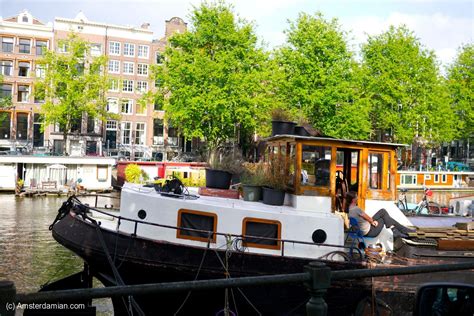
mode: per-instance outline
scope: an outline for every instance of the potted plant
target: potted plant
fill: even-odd
[[[286,109],[280,108],[276,108],[272,110],[272,136],[279,135],[294,135],[294,129],[297,123],[292,122],[290,113]]]
[[[285,157],[281,155],[275,154],[271,156],[268,162],[265,167],[265,181],[266,185],[263,189],[263,203],[270,205],[283,205],[285,196],[285,192],[287,184],[289,181],[289,177],[286,166],[285,161]]]
[[[256,163],[254,164],[248,163],[244,165],[245,169],[241,177],[241,181],[244,201],[258,201],[262,199],[262,186],[266,184],[265,173],[264,167],[262,163]]]
[[[209,167],[206,170],[206,188],[229,189],[233,175],[237,175],[241,174],[242,170],[242,159],[240,153],[236,152],[233,150],[220,149],[222,150],[218,150],[216,155],[210,155],[208,162]]]

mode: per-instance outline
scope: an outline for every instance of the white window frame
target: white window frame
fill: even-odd
[[[135,138],[134,140],[136,145],[145,145],[146,141],[146,123],[142,122],[136,122],[135,125]],[[141,127],[143,127],[143,129],[139,129],[139,125]]]
[[[439,174],[435,174],[434,177],[434,183],[439,183]]]
[[[424,177],[425,182],[427,180],[431,180],[431,174],[425,174]]]
[[[106,130],[111,130],[116,131],[117,129],[117,121],[115,120],[107,120],[106,123]]]
[[[135,44],[128,43],[124,43],[123,56],[134,57],[135,55]]]
[[[122,73],[125,74],[129,74],[133,75],[134,73],[134,65],[136,65],[132,62],[123,61],[123,68]]]
[[[35,74],[36,78],[44,78],[45,76],[45,67],[42,65],[37,64],[35,70]]]
[[[401,181],[400,181],[402,185],[416,185],[417,183],[417,175],[415,174],[402,174],[401,177]],[[407,181],[408,176],[409,177],[412,177],[411,181]]]
[[[122,144],[130,145],[131,144],[132,136],[132,128],[131,130],[132,125],[131,122],[125,121],[124,120],[121,124],[121,140]],[[127,143],[125,140],[125,132],[128,131],[129,133],[128,137],[129,141]],[[127,127],[129,128],[126,128]]]
[[[447,174],[442,174],[441,177],[442,175],[441,180],[442,183],[447,183]]]
[[[138,58],[142,58],[147,59],[149,58],[149,52],[150,50],[148,45],[138,45]],[[146,54],[143,53],[146,52]]]
[[[20,84],[17,88],[17,102],[22,103],[28,103],[29,101],[31,90],[29,85]],[[20,86],[25,86],[29,89],[26,92],[26,96],[25,100],[18,101],[18,95],[19,97],[21,92],[22,93],[25,91],[20,91]]]
[[[90,52],[92,56],[98,56],[102,55],[102,44],[98,43],[92,43],[90,46]]]
[[[137,81],[136,92],[142,94],[142,93],[146,93],[148,90],[148,82],[146,81]]]
[[[107,112],[112,113],[118,113],[119,107],[119,105],[118,98],[114,98],[110,97],[111,98],[107,98],[107,104],[106,106]]]
[[[121,47],[121,43],[120,42],[110,41],[109,44],[109,55],[119,56],[120,54]]]
[[[110,78],[109,81],[109,87],[108,91],[113,92],[119,92],[119,79],[115,78]]]
[[[120,112],[121,114],[125,114],[129,115],[133,114],[133,99],[128,99],[124,98],[120,100]],[[125,105],[127,110],[128,111],[123,111],[124,107]]]
[[[148,64],[140,63],[138,63],[137,66],[137,75],[142,76],[148,76]]]
[[[120,61],[118,60],[109,60],[108,65],[108,73],[114,73],[119,74],[120,72]]]
[[[2,64],[0,68],[0,75],[5,76],[13,76],[14,70],[14,62],[11,60],[0,60],[0,61]],[[6,68],[4,64],[2,63],[6,62],[10,63],[10,74],[5,74],[5,70]]]
[[[122,80],[122,92],[127,93],[133,93],[134,91],[134,81],[132,80],[131,80],[126,79]]]

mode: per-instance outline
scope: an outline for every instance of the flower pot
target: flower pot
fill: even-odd
[[[311,136],[306,129],[302,126],[295,126],[295,130],[294,131],[295,135],[304,136]]]
[[[253,201],[255,202],[260,200],[262,195],[262,189],[260,186],[248,185],[243,185],[243,197],[245,201]]]
[[[285,192],[285,191],[277,189],[267,188],[269,187],[264,187],[263,190],[263,203],[269,205],[275,205],[279,206],[284,204]]]
[[[272,136],[279,135],[293,135],[296,124],[297,123],[285,121],[272,121]]]
[[[225,189],[229,189],[232,177],[232,174],[226,171],[221,170],[207,169],[206,170],[206,187],[208,188]]]

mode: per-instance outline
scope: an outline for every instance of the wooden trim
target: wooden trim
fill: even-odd
[[[276,220],[272,220],[257,218],[245,217],[242,222],[242,233],[243,239],[242,239],[244,247],[262,248],[266,249],[279,250],[281,249],[281,242],[282,241],[277,241],[277,245],[266,245],[254,243],[251,243],[245,242],[246,230],[246,223],[249,222],[263,223],[266,224],[277,225],[277,240],[281,240],[281,222]]]
[[[331,158],[329,172],[330,177],[329,178],[329,194],[331,197],[331,211],[333,212],[336,208],[336,199],[335,194],[336,180],[336,176],[337,150],[337,146],[332,146],[331,149]]]
[[[358,206],[363,209],[365,209],[365,202],[367,198],[368,193],[369,193],[367,180],[368,178],[368,149],[366,148],[362,148],[360,155],[360,183],[359,187],[360,189],[358,195]]]
[[[396,200],[397,192],[396,180],[397,170],[397,166],[396,151],[392,150],[390,154],[390,184],[391,198],[392,200]]]
[[[178,229],[176,231],[176,238],[186,239],[205,242],[208,242],[208,238],[200,237],[185,235],[180,234],[181,224],[181,214],[184,213],[198,215],[202,216],[213,217],[214,221],[213,230],[213,234],[210,242],[215,244],[216,240],[217,220],[217,214],[213,213],[193,210],[185,209],[180,209],[178,212],[177,225]]]
[[[301,173],[302,165],[302,144],[300,143],[296,143],[295,150],[296,150],[295,157],[296,161],[295,180],[295,192],[298,194],[302,194],[300,177]]]

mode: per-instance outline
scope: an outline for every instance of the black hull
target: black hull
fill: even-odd
[[[100,229],[101,234],[125,284],[135,284],[186,281],[194,280],[199,270],[198,280],[225,278],[223,266],[225,251],[199,248],[145,239]],[[302,283],[295,285],[252,287],[229,291],[230,308],[242,315],[255,315],[259,311],[264,315],[305,315],[305,304],[310,297]],[[117,285],[100,242],[99,234],[95,225],[78,217],[67,215],[53,226],[53,237],[60,243],[81,257],[90,265],[92,273],[107,286]],[[462,271],[447,274],[419,275],[379,278],[373,284],[380,298],[389,304],[394,310],[395,315],[411,314],[414,293],[419,284],[431,281],[454,281],[454,276],[465,283],[467,273],[474,283],[473,273]],[[234,277],[253,276],[303,272],[305,265],[314,260],[306,259],[232,252],[228,267],[230,275]],[[326,297],[329,308],[329,315],[347,315],[353,313],[358,303],[371,293],[372,283],[370,279],[364,280],[349,280],[332,284]],[[224,308],[224,289],[204,292],[193,291],[180,311],[180,315],[195,314],[197,310],[200,315],[214,315]],[[174,294],[135,297],[137,301],[147,314],[174,315],[186,299],[187,293],[172,293]],[[325,262],[332,269],[350,269],[365,268],[363,264],[344,262]],[[116,316],[125,312],[123,300],[117,298],[114,302],[114,309]],[[393,265],[407,264],[406,260],[401,262],[394,259]],[[233,307],[235,299],[237,308]],[[248,299],[243,296],[242,291]]]

